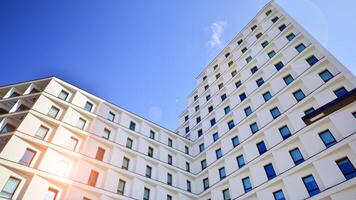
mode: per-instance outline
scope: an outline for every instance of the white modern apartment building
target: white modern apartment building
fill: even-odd
[[[73,200],[133,200],[206,200],[259,199],[267,200],[300,199],[347,200],[356,199],[356,77],[338,61],[272,0],[256,16],[202,72],[197,78],[197,88],[188,96],[188,106],[179,117],[180,125],[175,133],[55,77],[44,78],[0,87],[0,198],[38,200],[66,199]]]

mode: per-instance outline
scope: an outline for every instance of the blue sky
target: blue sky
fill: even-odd
[[[0,67],[3,73],[0,79],[0,85],[54,75],[135,113],[173,130],[178,126],[178,116],[187,105],[186,97],[195,87],[195,78],[200,72],[219,52],[256,14],[268,1],[264,0],[159,0],[155,1],[135,0],[126,1],[122,0],[60,0],[1,0],[0,5]],[[288,12],[355,74],[356,70],[356,20],[356,1],[348,0],[279,0],[280,5]]]

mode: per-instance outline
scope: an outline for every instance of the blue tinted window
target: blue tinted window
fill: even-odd
[[[268,41],[263,41],[265,42],[261,43],[261,45],[264,49],[269,43]]]
[[[224,200],[231,200],[229,189],[225,189],[224,191],[223,189],[223,196]]]
[[[240,51],[243,53],[245,53],[247,51],[247,47],[245,47]]]
[[[349,92],[343,87],[341,88],[340,88],[334,91],[335,94],[338,98],[343,96]]]
[[[241,101],[244,101],[242,100],[246,99],[246,95],[247,94],[243,93],[239,95]]]
[[[228,123],[229,130],[230,130],[235,127],[234,121],[232,120],[231,119]]]
[[[274,107],[274,108],[270,110],[270,112],[272,116],[274,119],[281,115],[280,111],[279,111],[278,107]]]
[[[294,78],[289,74],[290,75],[285,76],[283,79],[287,86],[288,85],[292,82],[293,82]]]
[[[283,25],[279,26],[279,30],[282,31],[286,28],[286,25],[285,24],[281,24]]]
[[[198,132],[198,137],[200,137],[203,133],[202,129],[199,129]]]
[[[274,65],[277,70],[278,71],[284,67],[284,65],[281,61],[279,62]]]
[[[219,169],[219,173],[220,179],[222,179],[226,177],[226,175],[225,168],[223,167]]]
[[[250,123],[250,128],[252,133],[254,134],[255,133],[259,130],[258,126],[256,122],[255,122],[251,124]]]
[[[231,139],[232,141],[233,147],[234,147],[238,146],[240,142],[239,143],[239,139],[238,136],[236,136]]]
[[[264,82],[263,78],[261,78],[257,80],[256,83],[259,88]]]
[[[342,172],[346,179],[350,179],[356,176],[356,171],[354,167],[348,158],[346,158],[348,157],[344,158],[340,160],[336,161],[336,162],[338,166]]]
[[[230,107],[228,106],[224,108],[225,115],[226,113],[227,115],[230,111]]]
[[[241,85],[241,81],[237,81],[235,84],[236,88],[240,87]]]
[[[200,152],[204,151],[205,147],[203,142],[202,144],[199,145],[199,148]]]
[[[313,196],[319,193],[320,193],[320,191],[318,186],[313,176],[311,175],[308,176],[303,178],[302,179],[308,192],[310,196]]]
[[[312,66],[319,61],[318,60],[313,54],[312,56],[307,58],[306,60],[310,66]]]
[[[257,66],[253,66],[255,67],[251,68],[251,73],[253,74],[258,71],[258,70]]]
[[[271,100],[272,96],[269,91],[268,91],[264,93],[263,96],[263,97],[266,103],[270,98]]]
[[[257,34],[256,37],[258,40],[262,35],[261,31],[260,33]]]
[[[272,179],[272,178],[276,177],[276,173],[275,172],[272,164],[267,164],[269,165],[265,165],[264,167],[268,180]]]
[[[218,159],[222,157],[222,150],[220,148],[215,151],[216,153],[216,158]]]
[[[214,142],[218,140],[219,139],[219,135],[217,131],[216,133],[213,134],[213,140]]]
[[[240,168],[244,166],[245,164],[244,158],[243,155],[238,155],[240,156],[236,157],[237,163],[239,167]]]
[[[277,191],[273,193],[274,197],[275,200],[285,200],[284,194],[283,194],[282,190],[278,190],[280,191]]]
[[[297,165],[303,162],[304,160],[304,159],[299,149],[297,148],[294,149],[289,151],[290,154],[292,158],[295,165]]]
[[[252,113],[252,110],[250,106],[248,106],[248,107],[244,109],[244,111],[247,117],[248,116]]]
[[[252,185],[249,177],[245,177],[247,178],[243,178],[242,181],[245,193],[246,193],[252,190]]]
[[[327,148],[337,143],[336,142],[336,141],[332,134],[329,130],[326,130],[320,133],[319,134],[320,137]]]
[[[295,34],[294,33],[291,33],[285,37],[290,41],[294,39],[295,38]]]
[[[293,93],[293,95],[298,102],[305,98],[305,96],[302,90],[300,89],[298,90]]]
[[[280,128],[279,127],[279,131],[283,139],[285,139],[291,136],[291,133],[288,127],[289,126],[284,126]]]
[[[185,132],[188,133],[189,131],[189,126],[185,128]]]
[[[327,70],[322,71],[324,72],[319,73],[319,75],[324,82],[326,82],[332,78],[334,76]]]
[[[207,166],[206,160],[205,159],[201,161],[201,166],[202,170],[206,168]]]
[[[201,121],[201,117],[200,116],[196,118],[196,122],[197,124]]]
[[[211,119],[210,122],[211,126],[213,126],[217,123],[216,122],[215,118]]]
[[[269,58],[271,58],[276,55],[276,52],[273,50],[268,53]]]
[[[301,52],[306,48],[304,44],[302,43],[300,44],[295,47],[298,52],[300,53]]]
[[[260,155],[266,152],[267,151],[264,141],[262,141],[256,144],[256,145],[260,154]]]
[[[221,100],[224,101],[226,98],[227,97],[226,94],[224,94],[221,96]]]
[[[209,113],[213,111],[213,106],[209,106],[208,109]]]

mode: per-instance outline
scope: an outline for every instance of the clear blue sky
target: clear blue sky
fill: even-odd
[[[264,0],[159,0],[155,1],[139,0],[60,0],[0,0],[0,64],[1,72],[0,85],[54,75],[118,105],[166,127],[175,130],[178,125],[178,116],[187,104],[186,97],[195,87],[195,78],[200,72],[235,35],[243,28],[268,1]],[[355,73],[356,69],[356,1],[352,0],[279,0],[280,5],[288,11],[299,22],[331,51],[335,56]]]

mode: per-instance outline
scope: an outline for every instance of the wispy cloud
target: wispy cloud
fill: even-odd
[[[217,22],[213,22],[210,27],[211,32],[211,36],[209,41],[207,43],[208,46],[212,48],[221,47],[222,45],[222,41],[221,37],[225,27],[227,26],[227,22],[225,21],[215,21]]]

